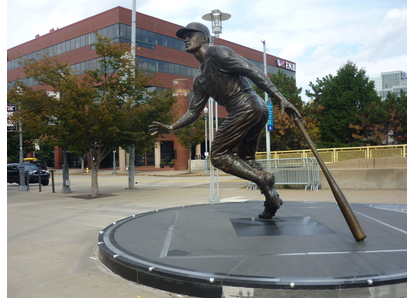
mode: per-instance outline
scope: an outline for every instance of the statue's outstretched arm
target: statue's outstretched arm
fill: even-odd
[[[190,104],[188,110],[177,122],[172,125],[168,125],[155,121],[154,121],[152,125],[149,125],[149,131],[152,132],[151,135],[162,134],[166,134],[185,127],[188,126],[197,120],[200,116],[208,100],[209,96],[200,92],[194,92],[194,94],[190,101]]]

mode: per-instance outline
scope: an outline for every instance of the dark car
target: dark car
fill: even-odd
[[[25,179],[27,179],[27,174],[29,179],[29,183],[38,183],[39,181],[39,168],[37,165],[30,163],[25,163],[23,164],[25,171]],[[18,183],[20,182],[19,171],[19,163],[9,163],[11,164],[7,164],[7,182],[10,183]],[[49,181],[50,175],[48,171],[43,169],[40,169],[41,173],[41,184],[44,185],[48,185]]]
[[[43,161],[43,165],[37,158],[25,158],[23,159],[24,163],[30,163],[35,164],[38,168],[42,169],[47,170],[47,167]]]

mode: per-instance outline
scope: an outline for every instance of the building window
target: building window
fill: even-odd
[[[148,32],[148,42],[152,44],[156,44],[156,34],[153,32]]]
[[[137,46],[155,50],[157,45],[183,51],[185,51],[185,46],[183,40],[156,33],[142,29],[136,27],[136,38]],[[145,58],[139,58],[144,60],[140,64],[139,68],[150,71],[167,73],[194,78],[198,68],[196,68]],[[69,40],[48,48],[50,51],[50,56],[56,55],[74,50],[97,42],[96,35],[92,32],[73,39]],[[98,30],[99,34],[110,38],[114,38],[112,42],[130,43],[131,35],[131,26],[122,23],[118,23]],[[83,74],[86,70],[96,68],[98,63],[96,59],[78,64],[78,71]],[[28,54],[25,57],[39,60],[44,53],[44,49],[39,51]],[[8,70],[14,69],[20,67],[17,58],[7,62],[7,66]],[[271,74],[277,74],[279,68],[268,65],[266,70]],[[295,73],[289,70],[279,69],[289,76],[295,78]],[[250,60],[259,68],[263,70],[263,64],[256,61]],[[387,75],[383,78],[387,86]],[[391,82],[392,75],[388,75]],[[95,45],[90,48],[95,50]]]
[[[144,42],[148,42],[148,31],[142,29],[141,32],[141,41]]]

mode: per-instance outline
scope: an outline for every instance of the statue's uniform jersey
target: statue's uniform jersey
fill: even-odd
[[[253,164],[260,134],[264,128],[269,116],[267,105],[252,88],[247,78],[270,95],[277,91],[265,74],[253,64],[234,52],[230,48],[223,46],[215,46],[208,49],[200,66],[199,70],[194,79],[194,94],[190,101],[189,109],[174,126],[175,130],[186,126],[198,119],[211,96],[219,105],[226,107],[228,116],[219,128],[212,143],[211,158],[212,163],[220,169],[227,172],[235,159],[232,151],[236,146],[238,156],[249,164]]]
[[[205,106],[210,96],[220,105],[225,107],[228,113],[234,112],[236,107],[241,106],[247,102],[265,102],[255,93],[247,79],[248,78],[259,87],[265,91],[270,95],[277,90],[260,69],[250,62],[227,47],[223,46],[215,46],[209,48],[206,53],[194,80],[193,90],[194,94],[190,102],[189,108],[187,112],[176,125],[179,128],[191,123],[198,118]]]

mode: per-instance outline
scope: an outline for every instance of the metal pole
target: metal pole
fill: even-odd
[[[113,151],[113,174],[117,174],[116,167],[116,151]]]
[[[69,167],[67,163],[67,152],[66,147],[63,147],[63,166],[62,164],[63,170],[63,185],[61,193],[70,193],[72,192],[70,187],[69,174]]]
[[[54,176],[54,170],[49,171],[51,172],[52,184],[52,192],[55,193],[55,189]]]
[[[23,152],[23,148],[22,125],[21,117],[20,115],[19,122],[19,144],[20,150],[19,148],[20,154],[19,163],[19,186],[18,191],[24,191],[28,190],[28,186],[26,186],[25,181],[25,171],[23,163],[24,162],[23,158],[24,158]],[[19,111],[21,110],[21,106],[19,106]]]
[[[211,97],[208,102],[209,112],[209,144],[210,142],[209,148],[209,152],[212,153],[213,130],[213,100]],[[208,200],[212,203],[214,203],[214,167],[210,161],[210,200]]]
[[[26,187],[27,187],[27,191],[30,191],[29,186],[29,174],[27,173],[26,179],[25,179],[27,184]]]
[[[219,180],[219,169],[217,169],[216,172],[216,195],[215,202],[219,202],[220,200]],[[218,130],[218,104],[215,100],[215,119],[216,121],[215,126],[217,132]]]
[[[204,173],[207,174],[209,173],[208,164],[208,154],[209,156],[208,149],[208,135],[207,124],[208,110],[209,109],[205,108],[204,112],[205,118],[204,116],[205,122],[205,168]]]
[[[131,145],[129,148],[129,182],[128,189],[134,189],[135,187],[134,177],[135,159],[135,149],[134,145]]]
[[[38,169],[38,174],[39,188],[39,192],[41,192],[41,169]]]
[[[271,154],[270,141],[270,131],[268,130],[268,126],[267,124],[265,128],[266,138],[266,151],[267,155],[266,159],[268,160],[267,163],[267,171],[271,171],[271,165],[270,158],[271,160],[270,152]],[[265,40],[262,40],[263,46],[263,52],[264,68],[264,72],[267,77],[267,69],[266,50],[266,44]],[[265,97],[265,102],[268,103],[268,95],[265,91],[264,95]]]
[[[135,61],[136,33],[136,0],[132,0],[132,17],[131,38],[131,52],[132,60],[134,63],[134,69],[135,67]],[[135,169],[134,171],[135,164],[134,159],[135,161],[135,148],[133,143],[129,148],[129,181],[128,188],[130,189],[134,189],[135,187],[134,179]]]

